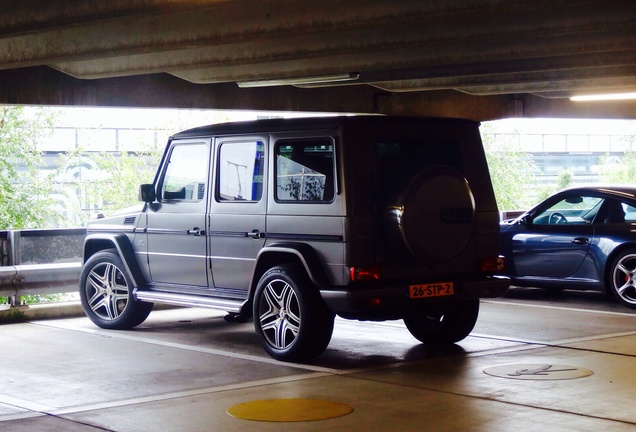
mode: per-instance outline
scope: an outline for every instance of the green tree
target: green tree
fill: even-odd
[[[102,178],[81,185],[85,193],[85,201],[92,203],[99,203],[98,207],[107,213],[116,210],[131,206],[139,203],[138,198],[139,185],[143,183],[152,183],[161,155],[161,151],[151,148],[141,151],[131,152],[103,153],[92,156],[93,161],[97,164],[97,168],[102,174]]]
[[[563,170],[559,173],[557,181],[556,186],[550,185],[544,185],[536,188],[536,201],[539,202],[544,200],[548,198],[555,193],[565,189],[572,186],[574,176],[572,172],[568,170]]]
[[[573,182],[573,175],[571,171],[567,170],[564,170],[559,173],[557,184],[557,189],[561,190],[565,189],[571,186]]]
[[[530,156],[523,152],[515,136],[500,136],[490,133],[487,125],[482,128],[482,137],[497,203],[500,210],[519,210],[524,209],[534,204],[532,196],[527,192],[534,187],[534,176],[537,170],[536,166]]]
[[[621,138],[627,143],[627,149],[621,159],[614,156],[606,155],[599,160],[599,176],[601,181],[606,183],[621,184],[636,184],[636,152],[633,148],[636,141],[636,136],[628,136]]]
[[[41,155],[37,148],[37,141],[53,132],[54,111],[47,109],[30,110],[20,106],[0,106],[0,229],[45,228],[55,216],[55,212],[51,211],[51,202],[49,195],[53,184],[48,177],[43,177],[40,173],[42,162]]]
[[[113,153],[88,154],[80,150],[69,158],[67,163],[77,163],[77,158],[90,158],[97,164],[97,169],[101,174],[102,179],[79,183],[77,189],[82,191],[82,200],[86,203],[94,203],[100,211],[109,212],[138,204],[138,193],[139,185],[145,183],[152,183],[166,142],[159,142],[157,148],[153,143],[137,142],[134,147],[138,150],[132,151],[126,149]],[[201,118],[194,118],[188,110],[176,110],[167,122],[164,118],[156,124],[154,130],[165,134],[167,130],[172,133],[200,125]],[[231,116],[229,112],[208,112],[203,120],[204,124],[231,121]],[[85,213],[84,217],[90,216]]]
[[[40,172],[43,162],[37,147],[38,140],[52,133],[55,112],[48,109],[29,110],[19,106],[0,106],[0,229],[46,228],[56,217],[56,213],[51,209],[52,201],[48,198],[52,188],[51,179],[47,176],[42,176]],[[27,296],[24,301],[31,303],[61,299],[60,295],[53,296]],[[7,297],[0,297],[0,303],[7,303]]]

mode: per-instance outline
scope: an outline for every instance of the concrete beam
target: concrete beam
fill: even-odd
[[[365,85],[305,89],[289,86],[242,89],[233,83],[203,85],[190,83],[167,74],[160,74],[93,80],[80,80],[46,67],[30,68],[0,71],[0,104],[100,106],[111,107],[181,108],[196,109],[292,111],[359,113],[373,113],[393,115],[435,116],[468,118],[480,121],[513,117],[607,118],[622,119],[636,119],[636,102],[632,101],[605,103],[573,103],[566,99],[550,99],[526,94],[516,95],[477,96],[451,90],[391,93]]]
[[[234,83],[202,85],[190,83],[167,74],[160,74],[93,80],[80,80],[46,67],[29,68],[0,71],[0,104],[84,106],[209,109],[232,110],[264,110],[374,113],[375,95],[385,92],[368,86],[356,86],[313,89],[301,89],[290,86],[241,89]]]
[[[451,91],[434,91],[430,92],[390,93],[376,96],[378,112],[395,115],[409,115],[453,117],[468,118],[481,121],[518,117],[537,118],[579,118],[602,119],[636,119],[636,101],[586,102],[572,102],[565,98],[552,99],[529,94],[511,95],[477,96]]]

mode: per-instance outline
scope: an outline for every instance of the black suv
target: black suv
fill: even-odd
[[[503,260],[498,254],[499,219],[477,123],[468,120],[355,116],[265,120],[214,125],[188,130],[170,138],[153,184],[140,185],[141,208],[89,222],[79,291],[86,315],[98,326],[111,329],[128,329],[145,321],[155,302],[227,310],[229,319],[244,322],[251,318],[264,348],[275,359],[300,362],[322,354],[331,339],[335,315],[356,320],[403,320],[413,336],[424,343],[441,344],[458,342],[472,331],[478,316],[480,298],[501,296],[509,287],[509,279],[495,275],[503,269]]]

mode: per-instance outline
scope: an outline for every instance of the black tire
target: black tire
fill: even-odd
[[[311,283],[304,272],[292,266],[281,266],[270,269],[260,278],[255,293],[253,304],[253,313],[255,329],[263,347],[270,356],[280,361],[306,361],[323,353],[331,339],[334,323],[334,314],[328,310],[317,290]]]
[[[408,316],[404,318],[404,323],[411,334],[420,341],[427,344],[439,345],[452,344],[462,340],[470,334],[474,327],[478,317],[479,311],[479,299],[458,302],[442,311],[421,311],[416,313],[412,313]]]
[[[609,269],[609,279],[607,289],[616,300],[625,306],[632,309],[636,309],[636,249],[630,249],[620,253],[613,260]]]
[[[133,283],[126,271],[121,259],[113,250],[99,252],[90,257],[84,265],[80,275],[80,297],[83,310],[91,321],[98,326],[105,329],[130,329],[142,323],[152,311],[153,303],[135,301],[133,294]]]

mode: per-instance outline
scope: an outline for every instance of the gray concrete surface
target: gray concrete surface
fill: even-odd
[[[277,431],[429,431],[629,431],[636,429],[636,360],[636,312],[593,298],[573,301],[569,298],[545,301],[521,290],[518,295],[483,303],[480,318],[472,336],[448,349],[432,349],[418,343],[399,322],[365,323],[337,320],[333,339],[326,353],[309,364],[285,364],[269,358],[259,346],[251,324],[226,323],[219,313],[198,309],[157,310],[141,327],[131,331],[104,331],[84,317],[0,325],[0,362],[3,372],[0,382],[0,432],[83,431]],[[342,402],[355,408],[351,414],[336,418],[307,422],[262,422],[232,418],[225,410],[237,404],[259,399],[304,398]],[[509,364],[516,370],[532,369],[539,365],[562,366],[591,370],[593,375],[573,379],[551,379],[559,376],[535,375],[521,379],[488,375],[483,371]]]

